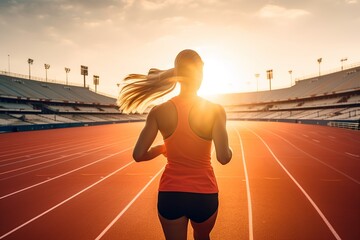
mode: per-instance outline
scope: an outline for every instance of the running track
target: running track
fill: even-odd
[[[162,156],[149,162],[137,163],[133,162],[131,156],[132,148],[144,123],[129,123],[101,126],[0,134],[0,239],[77,239],[146,239],[153,240],[163,239],[161,227],[157,218],[156,203],[158,181],[166,161]],[[227,165],[223,166],[217,163],[213,155],[213,165],[218,179],[220,203],[218,218],[211,237],[218,240],[249,239],[280,239],[303,240],[360,239],[360,132],[319,126],[281,123],[255,122],[228,122],[230,144],[234,152],[233,160]],[[189,240],[192,233],[189,227]]]

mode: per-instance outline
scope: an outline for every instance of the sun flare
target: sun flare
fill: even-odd
[[[204,55],[202,56],[204,63],[204,67],[203,80],[202,85],[199,91],[199,95],[217,95],[215,94],[234,92],[236,89],[236,78],[235,69],[233,65],[223,58],[219,56]]]

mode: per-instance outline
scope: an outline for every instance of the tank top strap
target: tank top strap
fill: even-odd
[[[175,106],[177,111],[178,119],[177,127],[175,131],[185,131],[183,130],[189,131],[189,129],[192,133],[189,123],[189,117],[190,111],[194,103],[194,99],[190,99],[178,96],[171,99]]]

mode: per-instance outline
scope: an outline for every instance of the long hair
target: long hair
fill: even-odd
[[[175,67],[167,70],[161,70],[154,68],[150,69],[147,75],[137,74],[131,74],[124,78],[117,101],[120,111],[124,113],[133,113],[137,112],[141,113],[146,110],[149,104],[155,100],[173,91],[178,81],[181,81],[181,75],[187,77],[183,73],[188,67],[191,61],[193,63],[201,61],[202,62],[200,57],[194,50],[182,50],[177,56],[175,60]]]

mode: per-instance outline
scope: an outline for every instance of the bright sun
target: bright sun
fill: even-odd
[[[204,62],[204,72],[202,85],[199,91],[199,95],[212,95],[222,93],[227,93],[236,91],[236,81],[237,77],[235,73],[236,72],[234,66],[227,61],[217,56],[205,55],[201,55]]]

